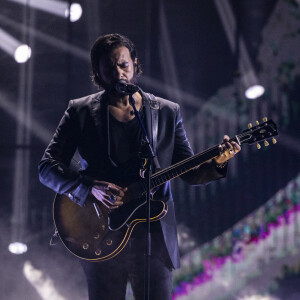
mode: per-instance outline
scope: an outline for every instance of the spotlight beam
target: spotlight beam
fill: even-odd
[[[26,45],[12,36],[2,29],[0,27],[0,47],[1,49],[12,57],[14,57],[17,62],[20,63],[26,62],[30,57],[31,53],[31,48]]]
[[[33,287],[39,295],[43,300],[66,300],[66,298],[62,296],[59,292],[55,287],[55,285],[52,279],[46,274],[41,270],[38,269],[34,267],[30,261],[25,261],[24,265],[23,266],[23,274],[28,281]]]
[[[15,38],[2,29],[0,27],[0,42],[1,40],[0,47],[1,49],[10,55],[13,56],[16,48],[21,45],[21,42],[19,41]]]
[[[26,126],[28,130],[29,129],[30,129],[32,134],[33,134],[40,140],[45,144],[48,144],[52,136],[52,133],[38,121],[32,118],[30,122],[31,122],[30,126],[27,121],[26,123],[25,112],[21,110],[19,111],[18,112],[17,106],[6,96],[0,91],[0,108],[8,114],[19,123],[23,126]]]
[[[89,61],[89,52],[78,47],[69,44],[57,38],[51,36],[39,31],[34,28],[30,27],[27,28],[28,34],[32,36],[32,38],[37,38],[41,41],[42,41],[46,44],[58,49],[71,53],[77,57],[78,57],[84,60]],[[7,16],[0,15],[0,22],[1,22],[13,28],[14,29],[21,31],[23,30],[23,26],[19,23],[6,17]]]
[[[18,3],[23,5],[27,5],[31,7],[45,12],[48,13],[59,16],[59,17],[68,18],[71,10],[71,14],[70,19],[73,23],[74,22],[80,19],[82,13],[82,9],[80,5],[77,3],[73,3],[70,7],[69,2],[65,1],[49,0],[29,0],[31,1],[25,0],[9,0],[12,2]]]
[[[223,25],[228,41],[233,53],[235,50],[235,34],[237,25],[235,19],[232,9],[228,0],[214,0],[216,7]],[[243,83],[246,88],[255,84],[258,84],[258,80],[256,75],[247,50],[243,38],[239,36],[239,44],[240,52],[239,65],[241,69],[242,79]]]
[[[25,0],[10,0],[10,2],[14,2],[25,6],[27,5],[33,8],[62,17],[65,17],[65,11],[69,8],[69,4],[68,3],[63,1],[49,0],[29,0],[31,1]]]

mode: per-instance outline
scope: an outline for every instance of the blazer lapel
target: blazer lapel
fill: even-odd
[[[98,95],[93,99],[92,104],[92,113],[95,124],[99,138],[103,141],[106,146],[106,150],[107,162],[110,166],[117,167],[116,163],[113,161],[110,155],[110,143],[109,122],[109,112],[107,102],[106,103],[104,92],[102,92],[102,93]]]
[[[157,144],[157,132],[158,128],[154,126],[158,126],[158,112],[155,110],[159,109],[159,106],[157,102],[155,103],[158,105],[153,106],[153,101],[151,106],[150,101],[151,100],[150,95],[141,91],[143,96],[143,99],[145,99],[144,103],[145,109],[145,120],[144,125],[152,147],[154,151],[154,154],[157,155],[157,149],[156,150]],[[155,172],[161,169],[160,166],[157,156],[155,156],[153,162],[154,172]],[[154,144],[153,137],[154,139],[154,134],[156,135],[155,140],[156,138],[155,146]],[[152,114],[154,114],[154,112],[156,112],[156,116]]]
[[[152,147],[153,147],[153,141],[152,124],[152,116],[150,108],[149,98],[148,94],[144,93],[145,92],[141,91],[144,100],[145,114],[145,120],[144,125],[148,136]]]
[[[97,95],[92,99],[91,106],[91,111],[95,126],[100,139],[103,139],[103,135],[105,138],[107,134],[107,130],[105,130],[107,117],[107,106],[103,98],[103,92],[101,92],[101,93]]]

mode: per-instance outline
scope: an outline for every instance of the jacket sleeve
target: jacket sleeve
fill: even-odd
[[[93,182],[93,180],[87,176],[84,176],[77,170],[70,168],[70,162],[77,148],[80,135],[80,128],[76,109],[72,100],[71,100],[68,107],[63,116],[49,145],[46,149],[41,161],[38,166],[40,182],[51,189],[60,194],[67,194],[70,199],[82,206],[84,203],[88,195]]]
[[[218,167],[214,160],[211,160],[201,165],[182,175],[181,178],[185,181],[192,185],[198,185],[208,183],[211,181],[219,179],[225,177],[227,172],[227,162],[223,168]],[[183,160],[193,155],[194,155],[193,151],[190,146],[189,142],[187,138],[185,129],[184,128],[179,106],[177,106],[176,122],[175,127],[175,142],[172,163],[173,164]]]

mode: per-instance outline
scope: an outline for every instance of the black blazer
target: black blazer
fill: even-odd
[[[39,165],[39,171],[40,181],[45,185],[60,194],[67,194],[69,198],[82,206],[86,199],[92,185],[93,179],[104,180],[112,182],[113,178],[109,178],[109,171],[112,167],[109,148],[108,117],[108,109],[102,91],[82,98],[70,101],[69,105],[62,118],[50,143],[47,148]],[[156,97],[158,104],[158,129],[156,154],[161,168],[165,168],[194,154],[189,144],[183,125],[179,105],[170,101]],[[166,202],[168,206],[168,214],[160,221],[166,247],[174,269],[179,267],[179,258],[175,212],[174,205],[170,188],[170,183],[166,183],[155,193],[155,197]],[[221,178],[225,176],[227,167],[218,169],[213,161],[202,165],[183,175],[182,179],[193,185],[197,185]],[[152,142],[151,109],[148,99],[149,95],[141,91],[145,107],[144,125]],[[81,171],[75,170],[69,166],[76,149],[78,150],[81,164]]]

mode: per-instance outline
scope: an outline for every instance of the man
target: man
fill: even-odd
[[[129,96],[119,92],[115,85],[119,82],[135,83],[141,72],[141,68],[134,45],[127,37],[117,34],[108,34],[97,39],[91,50],[91,58],[94,83],[105,91],[71,101],[39,165],[40,181],[58,193],[65,194],[78,205],[83,206],[88,196],[92,195],[98,201],[113,211],[123,205],[123,198],[127,191],[127,186],[120,186],[115,183],[131,183],[139,180],[140,161],[139,156],[141,132],[137,117],[132,112],[132,107],[129,103]],[[144,256],[145,226],[138,224],[124,250],[114,258],[104,262],[80,261],[87,278],[89,299],[125,299],[126,285],[129,279],[136,299],[143,299],[144,291]],[[162,169],[193,155],[184,130],[179,106],[172,102],[148,94],[140,90],[133,95],[136,107],[140,114],[156,153],[159,165]],[[155,200],[163,200],[168,206],[168,214],[159,221],[151,223],[152,252],[151,259],[150,299],[171,299],[172,279],[172,269],[179,267],[179,260],[174,206],[168,181],[155,193]],[[224,177],[226,173],[228,159],[234,156],[240,149],[239,145],[230,141],[226,135],[220,148],[222,153],[218,157],[195,168],[181,176],[189,184],[201,184]],[[80,172],[72,170],[69,166],[76,149],[78,150],[82,168]],[[154,109],[158,115],[157,135],[153,129],[155,125],[152,115]]]

